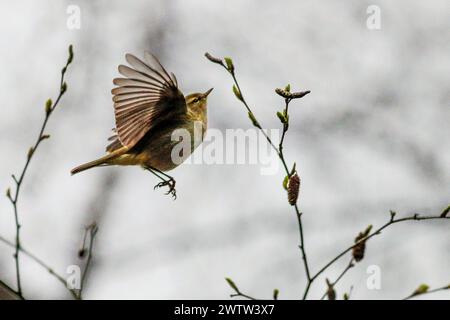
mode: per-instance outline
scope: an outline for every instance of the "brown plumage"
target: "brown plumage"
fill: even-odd
[[[186,129],[191,135],[193,141],[196,124],[202,127],[201,142],[205,133],[207,124],[207,97],[212,88],[204,93],[194,93],[185,97],[179,89],[176,77],[173,73],[168,73],[155,57],[147,51],[144,56],[145,62],[130,54],[126,54],[126,60],[131,67],[120,65],[118,69],[123,78],[117,78],[112,81],[118,87],[112,88],[116,126],[114,130],[116,134],[109,139],[113,141],[105,148],[108,154],[101,158],[76,167],[70,173],[75,174],[94,167],[109,165],[138,165],[150,170],[165,181],[157,172],[173,180],[170,176],[162,173],[176,167],[181,162],[172,160],[172,150],[179,141],[172,141],[172,133],[177,129]],[[183,153],[182,160],[186,159],[199,144],[192,141],[190,149]],[[165,185],[170,184],[166,181]]]

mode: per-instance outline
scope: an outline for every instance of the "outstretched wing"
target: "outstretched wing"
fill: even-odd
[[[117,135],[121,144],[129,148],[133,147],[153,126],[177,114],[186,113],[187,109],[185,99],[178,87],[177,81],[174,74],[169,74],[159,62],[152,54],[145,52],[144,58],[145,62],[130,54],[126,54],[126,60],[131,67],[120,65],[118,69],[120,74],[126,78],[114,78],[113,83],[118,86],[112,90],[114,105]]]

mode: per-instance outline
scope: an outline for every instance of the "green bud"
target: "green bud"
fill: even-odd
[[[257,120],[253,114],[254,113],[248,112],[248,115],[254,126],[259,128],[260,126]]]
[[[34,152],[34,148],[32,147],[30,147],[30,148],[27,155],[27,156],[29,160],[32,156]]]
[[[285,112],[281,113],[283,112],[277,112],[277,116],[281,122],[281,123],[286,124],[287,122],[287,118],[284,113]]]
[[[450,206],[448,206],[441,214],[440,216],[441,218],[445,218],[448,214],[450,211]]]
[[[285,177],[282,184],[284,189],[287,191],[288,189],[289,176],[285,176]]]
[[[349,294],[348,293],[344,293],[343,298],[345,300],[349,300]]]
[[[243,101],[242,96],[238,88],[234,85],[233,86],[233,91],[236,97],[241,101]]]
[[[296,164],[295,161],[291,170],[290,175],[291,177],[296,171]]]
[[[49,99],[46,101],[45,110],[48,115],[51,112],[52,108],[52,101],[53,100]]]
[[[51,136],[47,134],[43,134],[45,135],[42,135],[40,139],[41,141],[44,140],[51,138],[49,137]]]
[[[232,73],[234,72],[234,66],[231,58],[229,57],[225,57],[224,60],[226,64],[228,70]]]
[[[427,292],[429,288],[430,287],[426,284],[422,284],[413,292],[413,296],[423,294]]]
[[[11,189],[9,188],[8,187],[6,191],[6,195],[10,200],[11,198]]]
[[[391,210],[390,209],[391,220],[394,220],[396,213],[395,211]]]
[[[73,60],[73,55],[74,57],[73,50],[73,45],[69,45],[68,52],[69,50],[69,56],[67,61],[67,65],[71,63]]]
[[[369,234],[372,228],[372,225],[369,225],[365,230],[363,234],[364,237],[367,237]]]
[[[285,91],[288,92],[290,92],[291,86],[290,88],[290,84],[289,84],[285,87]]]
[[[273,298],[274,300],[278,300],[279,290],[278,289],[274,289],[273,294]]]
[[[225,277],[225,279],[231,288],[237,292],[238,294],[239,292],[239,290],[235,283],[234,283],[232,279],[227,277],[226,279]]]
[[[64,82],[61,87],[61,92],[62,94],[66,92],[67,88],[67,86],[66,82]]]

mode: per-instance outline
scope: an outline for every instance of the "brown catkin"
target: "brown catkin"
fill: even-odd
[[[297,173],[296,173],[290,177],[288,184],[288,200],[291,205],[295,205],[297,202],[298,197],[299,195],[300,183],[300,179]]]
[[[336,292],[333,286],[327,278],[326,281],[328,287],[327,292],[327,296],[328,300],[336,300]]]
[[[223,64],[222,60],[218,58],[214,57],[210,54],[209,53],[205,53],[205,57],[209,60],[214,63],[221,64]]]
[[[365,248],[365,242],[367,241],[362,241],[352,249],[352,253],[353,257],[357,263],[358,262],[360,261],[364,258]],[[358,233],[360,234],[355,238],[355,243],[356,243],[360,240],[366,236],[362,233]]]

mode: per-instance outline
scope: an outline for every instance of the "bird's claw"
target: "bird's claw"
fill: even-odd
[[[154,189],[155,189],[167,186],[169,187],[169,189],[166,193],[166,195],[170,195],[169,194],[173,197],[174,201],[177,198],[175,186],[176,185],[176,181],[172,178],[168,179],[170,180],[166,180],[161,182],[156,185],[155,185]]]

